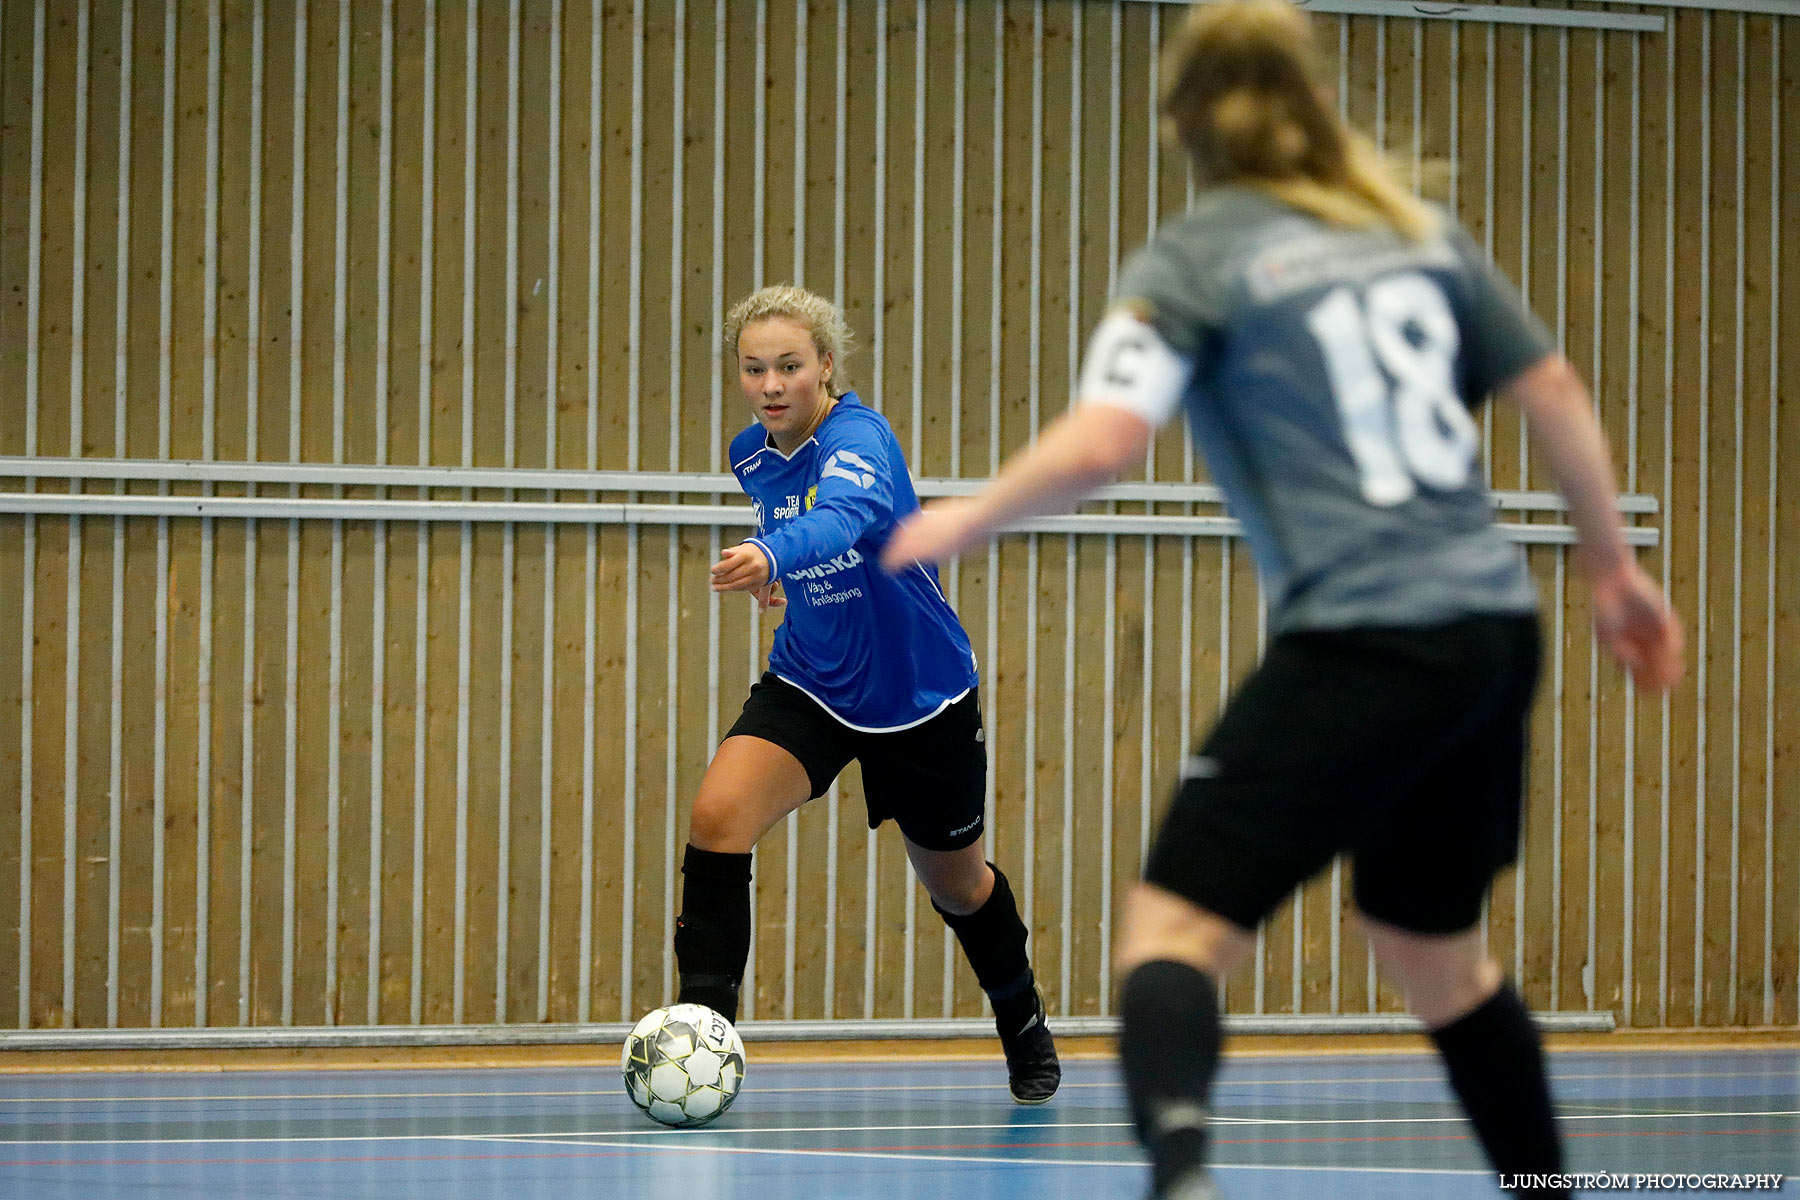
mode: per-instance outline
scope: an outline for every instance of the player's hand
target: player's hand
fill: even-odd
[[[1684,674],[1684,636],[1680,622],[1660,588],[1635,562],[1628,559],[1590,578],[1594,599],[1596,633],[1605,646],[1627,668],[1638,688],[1659,693],[1673,686]]]
[[[973,506],[967,498],[958,497],[937,501],[906,518],[895,529],[881,552],[881,566],[891,572],[898,572],[917,563],[936,564],[957,556],[979,541],[982,532],[975,527]]]
[[[755,590],[754,594],[758,602],[759,611],[766,611],[772,608],[778,609],[785,607],[787,603],[783,587],[780,581],[775,581]]]
[[[722,550],[719,561],[711,567],[711,589],[715,592],[745,591],[754,592],[771,585],[769,560],[763,551],[754,544],[747,542]]]

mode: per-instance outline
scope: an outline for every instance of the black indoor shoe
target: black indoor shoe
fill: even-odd
[[[1024,1025],[1011,1032],[1004,1026],[998,1029],[1008,1068],[1010,1092],[1016,1103],[1029,1105],[1042,1104],[1054,1096],[1060,1084],[1061,1072],[1052,1036],[1045,1022],[1045,1012],[1041,997],[1037,995],[1035,1011]]]

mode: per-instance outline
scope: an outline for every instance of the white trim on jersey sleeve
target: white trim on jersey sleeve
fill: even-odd
[[[1194,359],[1176,352],[1150,324],[1123,310],[1115,310],[1102,320],[1091,337],[1079,386],[1079,402],[1123,408],[1140,416],[1154,428],[1160,428],[1174,416],[1195,369]]]
[[[769,565],[769,582],[779,582],[781,577],[775,555],[764,540],[758,536],[754,536],[745,539],[745,543],[756,546],[765,556]]]

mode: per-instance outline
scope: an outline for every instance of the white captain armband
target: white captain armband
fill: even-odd
[[[1150,324],[1121,308],[1105,317],[1091,337],[1079,387],[1079,401],[1123,408],[1139,415],[1154,428],[1160,428],[1175,415],[1194,369],[1193,359],[1176,352]]]

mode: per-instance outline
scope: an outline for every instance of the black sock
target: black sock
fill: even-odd
[[[1555,1174],[1563,1172],[1563,1159],[1548,1087],[1541,1040],[1521,999],[1511,987],[1505,984],[1478,1008],[1431,1035],[1446,1066],[1453,1087],[1494,1169],[1502,1175]],[[1566,1189],[1535,1192],[1531,1195],[1570,1195]]]
[[[737,1019],[738,997],[749,949],[751,925],[751,855],[706,851],[687,845],[682,868],[684,878],[682,910],[677,922],[674,945],[680,977],[679,1003],[697,1003],[712,1008],[734,1023]]]
[[[1218,1062],[1222,1033],[1214,978],[1189,964],[1158,959],[1138,966],[1125,978],[1120,991],[1120,1054],[1132,1111],[1140,1140],[1152,1157],[1155,1189],[1160,1192],[1185,1173],[1204,1164],[1208,1147],[1209,1093]]]
[[[990,863],[994,878],[992,893],[977,911],[962,916],[932,905],[957,937],[981,987],[992,1002],[998,1025],[1004,1029],[1021,1027],[1036,1015],[1037,1001],[1034,978],[1026,948],[1028,933],[1021,919],[1009,883],[998,867]]]

